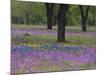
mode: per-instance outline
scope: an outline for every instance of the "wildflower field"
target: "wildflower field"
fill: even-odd
[[[70,27],[66,26],[66,30],[65,35],[66,42],[58,42],[56,41],[57,37],[57,27],[55,26],[54,25],[52,30],[48,30],[44,24],[44,26],[20,25],[12,25],[11,30],[12,35],[11,40],[11,71],[13,74],[30,73],[45,72],[62,71],[82,70],[96,69],[96,37],[95,28],[93,27],[89,27],[88,32],[82,32],[80,27]]]

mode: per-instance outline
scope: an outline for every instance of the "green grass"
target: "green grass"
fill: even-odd
[[[12,27],[14,27],[18,29],[37,29],[35,28],[40,29],[47,29],[47,26],[45,25],[26,25],[22,24],[24,25],[12,25]],[[66,26],[66,31],[71,32],[81,32],[82,31],[82,27],[80,26]],[[96,28],[92,26],[88,27],[87,28],[88,32],[95,32],[96,30]],[[53,26],[52,32],[53,31],[57,31],[57,26]]]
[[[56,39],[58,38],[56,36],[44,35],[34,35],[36,36],[31,35],[33,36],[28,36],[14,37],[12,38],[12,42],[15,43],[17,42],[17,44],[40,44],[40,45],[44,43],[58,43]],[[86,45],[93,46],[91,45],[95,46],[96,42],[95,37],[91,37],[87,36],[89,37],[81,36],[66,36],[66,40],[67,42],[62,43],[64,42],[58,44],[60,44],[74,45]],[[21,41],[18,41],[19,40]]]
[[[92,63],[86,63],[88,64],[84,64],[80,65],[80,69],[95,69],[96,68],[96,64]]]
[[[70,44],[79,45],[95,45],[96,39],[95,41],[95,37],[91,37],[81,36],[68,36],[67,35],[66,40],[68,40]]]

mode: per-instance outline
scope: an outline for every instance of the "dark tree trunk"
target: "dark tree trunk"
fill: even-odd
[[[66,12],[68,9],[68,5],[66,4],[60,4],[59,10],[58,13],[58,34],[57,41],[60,42],[65,42],[65,16]],[[67,21],[67,20],[66,19],[66,21]]]
[[[23,17],[24,24],[28,25],[29,23],[29,15],[26,11],[24,14],[24,19]]]
[[[46,9],[47,21],[47,29],[52,29],[52,22],[53,10],[54,4],[52,3],[45,3]]]
[[[25,13],[26,23],[28,26],[29,22],[29,14],[27,13]]]
[[[55,27],[56,24],[57,16],[52,17],[54,18],[53,20],[53,24]]]
[[[87,30],[87,22],[88,16],[89,6],[86,7],[86,10],[84,10],[82,5],[79,5],[80,9],[81,17],[82,28],[83,29],[81,30],[86,32]]]
[[[17,17],[17,23],[20,24],[21,24],[20,17]]]

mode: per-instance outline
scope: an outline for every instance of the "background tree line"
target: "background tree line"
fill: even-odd
[[[45,25],[47,24],[47,20],[46,11],[45,3],[27,2],[23,2],[19,1],[11,0],[11,10],[12,8],[11,13],[12,11],[11,15],[12,23],[14,24],[18,24],[33,25],[42,25],[40,24]],[[68,17],[68,23],[65,25],[73,26],[77,26],[81,24],[81,22],[80,9],[78,5],[70,5],[69,10],[68,8],[67,14],[65,18]],[[95,26],[95,13],[96,9],[95,11],[96,7],[95,6],[91,6],[89,7],[88,18],[88,22],[87,20],[88,25],[93,26]],[[53,9],[53,17],[52,22],[53,20],[53,25],[57,25],[57,21],[56,18],[58,13],[59,5],[60,4],[53,4],[54,8]]]

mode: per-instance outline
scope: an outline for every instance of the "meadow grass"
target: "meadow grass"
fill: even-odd
[[[40,44],[40,45],[44,43],[55,43],[67,45],[91,45],[95,46],[96,42],[95,37],[91,37],[87,36],[89,37],[81,36],[66,36],[66,42],[64,42],[58,43],[56,39],[58,38],[56,36],[44,35],[33,35],[31,36],[24,36],[16,37],[12,38],[12,42],[15,42],[13,43],[17,42],[19,44],[28,44],[26,45],[31,44],[31,45],[34,44],[38,44],[36,45]],[[20,40],[22,41],[17,41]]]
[[[12,27],[12,28],[15,27],[17,29],[37,29],[35,28],[40,29],[46,29],[47,31],[47,26],[45,25],[27,25],[21,24],[23,25],[17,25],[13,24]],[[82,28],[81,25],[79,26],[66,26],[65,30],[66,28],[66,31],[71,32],[82,32]],[[88,27],[87,28],[88,32],[95,32],[96,31],[96,27],[90,26]],[[58,26],[52,26],[52,31],[57,31]]]

